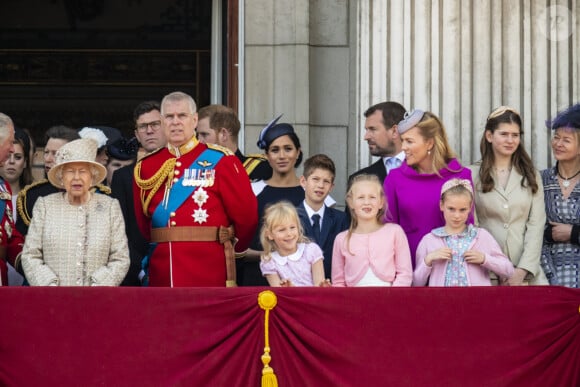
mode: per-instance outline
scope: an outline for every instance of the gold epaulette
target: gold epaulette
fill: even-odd
[[[228,148],[215,144],[206,144],[209,149],[211,149],[219,151],[225,154],[226,155],[234,155],[234,153]]]
[[[24,187],[18,194],[16,204],[17,210],[19,216],[28,227],[31,221],[31,217],[26,206],[26,202],[27,194],[30,189],[43,184],[49,183],[48,179],[43,179],[32,183]]]
[[[257,159],[259,159],[265,161],[267,161],[265,154],[260,153],[258,154],[249,154],[244,156],[248,159],[250,158]]]
[[[246,158],[243,163],[243,167],[244,167],[248,175],[252,175],[251,174],[260,163],[264,161],[268,161],[264,154],[251,154],[245,156]]]
[[[97,190],[101,193],[103,194],[110,195],[111,193],[111,188],[101,183],[98,184],[96,184],[91,191],[94,192]]]
[[[145,158],[141,159],[136,165],[134,169],[134,176],[136,183],[140,189],[140,196],[143,213],[148,216],[147,210],[152,199],[165,181],[169,186],[173,177],[173,173],[176,162],[176,159],[172,157],[166,160],[152,177],[148,179],[141,178],[141,170],[142,162]]]

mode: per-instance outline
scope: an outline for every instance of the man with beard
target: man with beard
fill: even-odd
[[[364,140],[367,141],[371,155],[381,158],[371,165],[356,172],[349,177],[349,187],[353,177],[359,174],[373,174],[377,176],[382,184],[390,170],[400,166],[405,157],[404,152],[401,151],[401,140],[397,128],[397,124],[404,118],[406,111],[402,105],[396,102],[388,101],[374,105],[367,109],[364,114],[366,118],[365,123],[365,131]]]

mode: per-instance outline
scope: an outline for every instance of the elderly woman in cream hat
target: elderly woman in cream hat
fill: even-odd
[[[57,151],[56,164],[48,173],[50,183],[65,191],[38,198],[34,207],[32,220],[22,253],[22,265],[27,279],[32,286],[117,286],[122,282],[129,267],[129,257],[123,217],[118,201],[102,194],[91,193],[90,188],[106,177],[106,167],[94,161],[97,151],[97,143],[91,139],[79,139],[66,144]]]

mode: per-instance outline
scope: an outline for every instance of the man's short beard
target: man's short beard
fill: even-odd
[[[375,150],[370,152],[372,156],[382,157],[387,156],[394,156],[396,151],[396,147],[394,143],[392,142],[386,147],[380,148],[375,146]]]

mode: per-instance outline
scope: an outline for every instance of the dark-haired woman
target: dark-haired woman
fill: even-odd
[[[286,123],[275,124],[275,120],[261,131],[257,147],[264,150],[267,159],[274,172],[269,180],[253,182],[252,187],[257,198],[259,219],[258,232],[245,256],[242,269],[238,266],[238,284],[245,286],[268,286],[267,282],[261,273],[259,266],[260,256],[262,249],[258,236],[263,222],[262,218],[267,205],[284,200],[288,201],[296,206],[304,200],[305,196],[304,190],[296,173],[296,169],[300,164],[303,158],[300,141],[292,126]]]
[[[24,130],[16,129],[13,143],[15,152],[11,152],[9,156],[0,169],[0,175],[9,183],[12,193],[12,203],[14,222],[16,222],[17,217],[16,204],[18,193],[26,186],[32,183],[32,173],[30,155],[31,157],[31,140],[29,136]],[[18,286],[23,284],[23,277],[13,268],[9,265],[8,276],[8,284],[11,286]]]
[[[480,143],[481,161],[472,167],[475,193],[475,207],[479,225],[489,231],[500,245],[515,267],[513,276],[505,281],[503,285],[536,285],[547,284],[547,280],[540,266],[540,259],[545,220],[544,195],[539,172],[534,167],[531,160],[524,147],[522,140],[523,131],[521,118],[518,112],[511,108],[503,106],[493,111],[487,118],[485,130]]]
[[[544,242],[541,259],[541,265],[551,285],[558,285],[575,288],[580,288],[580,183],[580,119],[580,104],[576,104],[565,111],[559,113],[550,125],[554,132],[551,144],[556,164],[553,168],[549,168],[542,171],[542,178],[547,219],[544,235]]]

